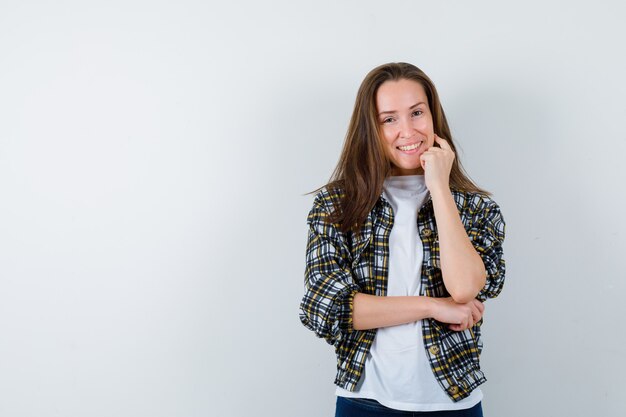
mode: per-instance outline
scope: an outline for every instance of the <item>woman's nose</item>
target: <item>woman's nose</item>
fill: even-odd
[[[403,138],[408,138],[412,136],[414,132],[414,130],[412,124],[410,120],[403,119],[400,123],[400,136]]]

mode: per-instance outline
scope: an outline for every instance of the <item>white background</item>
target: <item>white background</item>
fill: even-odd
[[[422,68],[437,85],[466,169],[479,185],[493,192],[507,223],[507,283],[501,297],[486,304],[483,365],[488,378],[483,405],[486,416],[620,416],[626,415],[624,343],[624,205],[625,103],[624,6],[622,1],[307,1],[0,1],[0,417],[77,416],[155,417],[166,416],[331,416],[334,411],[334,354],[331,347],[303,327],[297,317],[303,281],[306,216],[313,198],[304,194],[324,184],[337,161],[358,85],[371,68],[389,61],[408,61]]]

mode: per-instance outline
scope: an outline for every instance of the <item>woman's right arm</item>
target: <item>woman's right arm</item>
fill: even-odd
[[[484,309],[484,304],[477,300],[461,304],[457,303],[451,298],[434,298],[422,296],[378,296],[359,293],[354,295],[353,315],[352,320],[354,330],[364,330],[392,326],[414,322],[421,319],[432,318],[441,322],[449,324],[452,330],[461,331],[471,327],[481,319]]]
[[[460,331],[469,328],[482,317],[483,304],[476,300],[465,304],[457,304],[450,298],[433,298],[416,296],[408,297],[381,297],[361,293],[361,288],[354,280],[347,261],[347,248],[340,233],[328,219],[328,211],[325,204],[329,194],[322,193],[316,197],[313,207],[308,216],[309,232],[306,255],[307,263],[305,274],[305,293],[300,306],[300,319],[304,325],[331,344],[335,344],[354,329],[361,330],[392,326],[412,322],[426,318],[432,318],[448,324],[451,330]]]

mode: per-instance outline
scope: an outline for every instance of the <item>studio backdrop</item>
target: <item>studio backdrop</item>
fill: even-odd
[[[371,68],[386,62],[407,61],[423,69],[436,84],[464,165],[471,178],[500,204],[506,223],[506,282],[502,294],[485,305],[482,364],[487,377],[483,406],[486,416],[626,416],[624,345],[625,244],[624,189],[626,62],[623,52],[625,5],[619,1],[355,1],[59,1],[0,1],[0,415],[10,417],[170,417],[231,416],[316,417],[333,415],[335,360],[333,348],[304,328],[297,317],[303,290],[306,216],[313,200],[308,193],[325,184],[337,162],[359,83]]]

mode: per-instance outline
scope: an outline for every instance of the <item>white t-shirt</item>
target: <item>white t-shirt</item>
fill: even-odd
[[[369,354],[366,360],[364,372],[354,393],[338,387],[335,393],[340,396],[374,399],[385,406],[394,409],[408,411],[425,411],[454,410],[470,408],[482,400],[482,392],[477,388],[468,397],[458,402],[453,402],[439,384],[432,371],[424,347],[422,332],[422,320],[416,322],[383,328],[379,328]],[[429,195],[423,175],[388,177],[384,184],[384,196],[392,206],[394,214],[394,221],[389,240],[389,256],[388,296],[413,296],[420,295],[421,289],[420,280],[423,257],[423,249],[417,226],[417,214]]]

